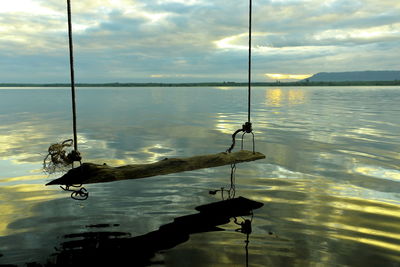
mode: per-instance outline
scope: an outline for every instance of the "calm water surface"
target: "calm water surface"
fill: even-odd
[[[254,212],[253,225],[248,251],[249,266],[400,266],[400,87],[271,87],[253,89],[252,121],[256,140],[256,150],[266,154],[266,159],[248,163],[238,164],[236,174],[236,194],[265,204]],[[220,195],[209,195],[207,191],[229,186],[230,166],[214,168],[137,180],[86,185],[90,195],[86,201],[76,201],[58,187],[47,187],[43,185],[60,174],[48,176],[42,172],[42,161],[50,144],[71,138],[71,106],[68,88],[28,89],[2,88],[0,95],[0,264],[24,265],[30,262],[45,264],[70,235],[91,232],[117,232],[128,233],[133,237],[151,232],[181,216],[196,214],[194,207],[220,200]],[[106,163],[113,166],[138,163],[149,163],[168,157],[179,157],[225,151],[230,145],[232,133],[247,120],[246,88],[166,88],[78,88],[77,96],[79,149],[85,162]],[[234,230],[238,227],[233,222],[221,226],[225,231],[192,234],[189,240],[171,249],[159,252],[153,260],[162,266],[245,266],[245,235]],[[245,138],[245,147],[251,147],[249,138]]]

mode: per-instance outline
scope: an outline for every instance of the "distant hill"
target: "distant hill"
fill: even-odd
[[[400,71],[356,71],[352,72],[321,72],[314,75],[309,78],[303,81],[318,82],[343,82],[366,81],[396,81],[394,80],[400,81]]]

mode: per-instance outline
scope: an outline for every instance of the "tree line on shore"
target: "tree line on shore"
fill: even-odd
[[[123,83],[116,82],[112,83],[78,83],[74,85],[77,87],[233,87],[237,86],[240,87],[247,86],[248,82],[210,82],[188,83]],[[344,81],[336,82],[322,81],[318,82],[310,81],[286,82],[253,82],[251,86],[389,86],[400,85],[400,80],[396,80],[392,81]],[[70,83],[0,83],[0,87],[70,87]]]

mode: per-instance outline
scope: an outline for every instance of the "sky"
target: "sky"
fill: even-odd
[[[71,0],[72,10],[75,70],[76,82],[198,82],[247,81],[248,55],[248,0]],[[400,70],[400,0],[253,0],[252,63],[252,80],[260,82],[290,79],[297,80],[319,72],[330,72],[376,70]],[[0,83],[44,83],[69,82],[69,65],[66,0],[2,0],[0,6]]]

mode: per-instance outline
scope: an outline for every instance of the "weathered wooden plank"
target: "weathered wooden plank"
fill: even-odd
[[[129,179],[134,179],[143,178],[180,172],[220,166],[236,163],[252,161],[265,158],[265,155],[259,152],[255,152],[244,150],[230,153],[223,152],[215,154],[203,155],[185,158],[168,158],[154,163],[146,164],[127,165],[118,167],[113,167],[106,165],[101,165],[90,163],[84,163],[80,166],[69,171],[65,175],[46,184],[47,185],[61,185],[84,184],[108,182]]]

